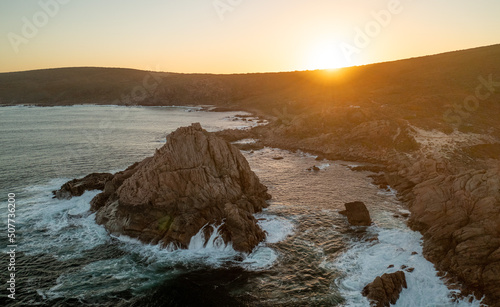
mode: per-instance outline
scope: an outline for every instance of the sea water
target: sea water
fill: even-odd
[[[206,225],[215,229],[207,243],[201,231],[191,239],[188,249],[179,249],[172,245],[163,249],[123,236],[110,236],[102,226],[95,224],[95,215],[89,212],[89,202],[99,191],[90,191],[81,196],[66,200],[53,199],[51,192],[68,180],[94,172],[118,171],[150,155],[165,142],[165,136],[177,128],[199,122],[209,131],[231,128],[244,128],[257,122],[237,120],[238,112],[224,113],[201,112],[191,108],[93,106],[48,107],[0,107],[0,161],[1,229],[6,229],[7,193],[16,193],[16,301],[9,300],[4,286],[0,291],[0,302],[15,306],[33,305],[48,306],[204,306],[368,306],[368,301],[360,294],[363,287],[377,276],[399,270],[403,265],[415,269],[406,275],[409,288],[403,290],[396,306],[480,306],[477,300],[452,302],[453,291],[448,289],[431,264],[422,257],[422,235],[408,229],[404,219],[394,216],[406,210],[391,191],[383,191],[372,185],[366,173],[352,172],[345,161],[316,161],[314,156],[271,148],[243,152],[253,169],[273,196],[269,208],[256,215],[260,225],[267,233],[267,238],[250,254],[237,253],[230,244],[226,246],[218,236],[218,225]],[[371,227],[350,227],[339,213],[345,202],[363,200],[371,212],[374,223]],[[7,281],[7,268],[1,272],[2,282]],[[8,254],[2,253],[2,263],[8,263]],[[7,248],[6,236],[2,236],[1,246]],[[320,171],[307,171],[313,165],[319,166]]]

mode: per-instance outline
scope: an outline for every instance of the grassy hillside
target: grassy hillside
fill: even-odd
[[[477,94],[475,89],[482,84],[480,78],[500,83],[500,45],[490,46],[398,61],[340,69],[332,72],[318,71],[226,75],[162,73],[113,68],[64,68],[0,74],[0,104],[34,104],[39,105],[98,104],[185,105],[214,104],[221,107],[240,108],[278,117],[301,116],[310,124],[312,130],[351,124],[373,118],[404,119],[415,125],[428,129],[435,128],[446,132],[458,127],[461,131],[499,133],[500,97],[500,86],[482,87]]]

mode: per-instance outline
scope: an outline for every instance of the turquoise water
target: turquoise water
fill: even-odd
[[[94,172],[118,171],[153,154],[154,150],[164,144],[166,133],[198,121],[209,131],[227,128],[241,128],[252,123],[235,118],[236,113],[207,113],[185,108],[127,107],[104,106],[43,107],[0,107],[0,196],[0,227],[6,230],[7,193],[16,193],[17,277],[16,281],[17,301],[7,300],[5,286],[0,291],[0,302],[15,306],[37,305],[44,306],[367,306],[368,302],[359,294],[363,287],[378,275],[397,270],[402,264],[416,269],[407,276],[409,288],[403,291],[397,306],[478,306],[478,303],[450,302],[452,293],[437,276],[433,266],[422,257],[421,235],[406,228],[405,221],[392,215],[405,210],[391,191],[383,191],[372,185],[366,173],[351,172],[347,162],[316,161],[314,156],[269,148],[243,152],[253,169],[273,196],[268,209],[257,215],[261,227],[268,232],[267,239],[248,256],[220,243],[215,235],[206,246],[201,233],[193,237],[188,250],[168,250],[146,245],[126,237],[113,237],[94,221],[94,215],[89,212],[89,201],[99,192],[91,191],[70,200],[53,200],[51,192],[68,180]],[[350,227],[338,212],[346,201],[364,200],[372,215],[374,225],[367,228]],[[322,171],[310,172],[305,169],[317,164]],[[2,253],[2,263],[8,263],[8,254]],[[7,280],[7,270],[1,272],[2,282]],[[0,241],[2,248],[8,244],[4,235]],[[378,236],[378,243],[366,240]],[[283,156],[283,160],[273,160],[277,156]]]

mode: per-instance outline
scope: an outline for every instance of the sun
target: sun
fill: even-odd
[[[339,45],[332,42],[324,42],[311,47],[307,60],[307,69],[311,70],[322,69],[335,69],[344,67],[353,66],[348,60],[342,53]]]

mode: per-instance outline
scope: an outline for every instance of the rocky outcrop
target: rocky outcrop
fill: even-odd
[[[370,226],[372,222],[369,212],[364,203],[359,201],[354,202],[345,203],[346,210],[340,211],[339,213],[346,216],[350,224],[354,226]]]
[[[362,295],[366,297],[370,300],[370,305],[378,307],[388,307],[392,304],[396,303],[403,288],[407,288],[407,285],[404,271],[397,271],[397,272],[376,277],[374,281],[366,286],[365,287],[362,292]]]
[[[85,191],[96,190],[103,190],[106,183],[112,179],[113,175],[109,173],[94,173],[84,177],[80,179],[74,179],[62,185],[60,189],[52,192],[54,196],[53,198],[62,199],[69,199],[75,196],[81,196]]]
[[[179,128],[168,136],[166,144],[156,151],[155,155],[131,166],[127,169],[114,175],[112,179],[107,181],[102,192],[92,200],[91,209],[96,212],[96,221],[104,226],[112,234],[129,236],[151,244],[170,245],[186,248],[193,236],[203,229],[207,238],[213,228],[204,226],[213,224],[217,225],[224,224],[220,228],[221,236],[226,243],[230,242],[237,251],[249,252],[266,237],[253,215],[267,206],[266,200],[270,198],[266,188],[251,170],[248,163],[238,149],[215,135],[202,129],[198,123],[188,127]]]
[[[411,212],[409,223],[414,230],[419,230],[424,236],[424,256],[433,262],[442,273],[446,273],[453,283],[463,286],[460,290],[466,295],[473,293],[479,298],[486,294],[485,302],[492,306],[500,306],[500,191],[499,187],[500,171],[499,142],[492,140],[492,136],[461,133],[446,134],[433,131],[424,131],[399,121],[379,120],[361,123],[351,128],[340,124],[336,130],[323,128],[316,132],[308,129],[307,123],[301,123],[297,119],[288,124],[254,128],[252,137],[261,139],[265,146],[304,151],[318,155],[318,159],[323,159],[364,162],[383,165],[380,169],[358,169],[378,172],[370,176],[380,188],[391,188],[397,190],[399,200],[406,204]]]
[[[106,227],[111,233],[122,234],[137,238],[144,242],[166,246],[171,243],[181,247],[187,247],[191,238],[207,224],[224,224],[221,231],[225,242],[232,242],[234,248],[240,251],[249,252],[266,237],[252,214],[260,211],[267,206],[266,201],[269,197],[266,187],[261,184],[238,149],[218,137],[203,130],[198,123],[188,127],[180,128],[167,137],[167,143],[152,157],[145,160],[121,174],[122,178],[113,182],[115,178],[93,202],[93,207],[97,210],[96,221]]]
[[[438,168],[441,163],[437,161],[427,160],[408,169],[405,175],[416,184],[411,191],[412,196],[409,206],[412,213],[410,223],[413,228],[421,231],[424,235],[424,254],[427,258],[435,263],[440,270],[450,272],[471,290],[478,294],[482,293],[487,294],[489,300],[500,302],[500,163],[491,161],[489,169],[467,170],[448,172],[443,168]]]

